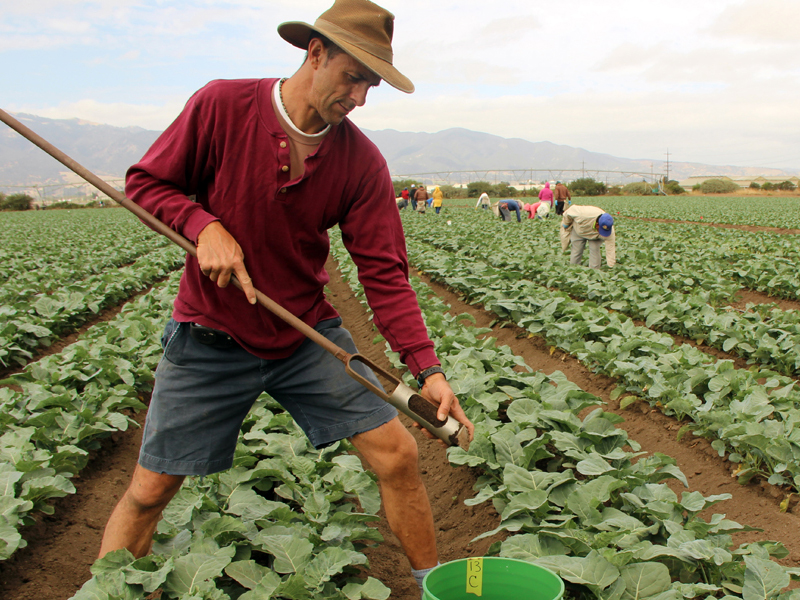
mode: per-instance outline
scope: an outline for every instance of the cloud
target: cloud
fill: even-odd
[[[542,28],[541,22],[536,17],[528,15],[519,15],[506,17],[489,21],[481,30],[479,35],[485,38],[483,42],[498,42],[506,44],[518,43],[520,38]]]
[[[795,0],[748,0],[743,3],[727,7],[719,16],[716,22],[708,29],[709,33],[723,37],[729,37],[736,38],[759,44],[786,44],[799,45],[798,24],[800,24],[800,3]]]
[[[678,160],[706,160],[715,152],[732,160],[796,156],[800,138],[792,118],[800,91],[800,53],[793,46],[800,38],[792,28],[798,21],[799,0],[670,0],[669,5],[631,0],[565,0],[508,0],[488,5],[485,0],[377,0],[395,14],[395,65],[416,84],[418,92],[408,98],[385,86],[371,93],[367,106],[353,113],[357,123],[371,129],[393,128],[405,131],[439,131],[448,127],[463,127],[504,136],[569,144],[623,156],[662,156],[667,146]],[[313,21],[333,0],[174,0],[30,0],[15,2],[5,1],[0,22],[0,54],[8,80],[25,80],[27,85],[5,90],[9,109],[58,118],[78,118],[117,125],[138,125],[153,129],[165,129],[195,90],[211,79],[290,75],[299,65],[303,54],[277,37],[276,24],[288,20]]]

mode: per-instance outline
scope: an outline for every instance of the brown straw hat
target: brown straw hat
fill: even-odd
[[[394,14],[367,0],[335,0],[333,6],[321,15],[312,26],[306,23],[297,21],[281,23],[278,28],[278,32],[281,37],[296,47],[307,50],[312,31],[324,36],[395,88],[407,93],[412,93],[415,89],[413,83],[392,65],[393,55],[391,44],[393,33]]]

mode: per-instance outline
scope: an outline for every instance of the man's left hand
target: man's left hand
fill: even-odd
[[[421,395],[439,406],[437,413],[437,417],[441,420],[446,420],[448,415],[450,415],[466,427],[469,433],[469,438],[471,442],[474,436],[474,425],[467,417],[459,403],[458,399],[453,392],[444,375],[440,373],[434,373],[426,378],[423,387],[420,391]],[[417,422],[413,425],[420,428],[427,437],[431,439],[437,439],[432,433],[421,427]],[[444,441],[438,440],[446,449],[448,446]]]

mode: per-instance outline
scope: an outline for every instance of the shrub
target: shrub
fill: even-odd
[[[761,187],[757,182],[754,181],[749,184],[749,188],[758,190],[762,188]]]
[[[664,188],[667,193],[671,195],[678,195],[686,193],[686,191],[678,182],[674,180],[670,180],[665,184]]]
[[[494,191],[495,195],[505,198],[508,197],[513,197],[519,195],[517,189],[507,183],[509,182],[502,182],[494,186]]]
[[[441,185],[440,188],[443,194],[444,198],[455,198],[459,197],[463,194],[463,190],[452,185]]]
[[[485,192],[491,197],[509,198],[521,195],[517,190],[506,182],[501,182],[497,184],[492,184],[485,181],[478,181],[474,182],[470,182],[467,187],[467,196],[471,198],[476,198]]]
[[[67,200],[63,200],[47,206],[47,209],[81,209],[86,208],[86,205],[74,203]]]
[[[646,182],[642,181],[643,182],[635,182],[627,184],[622,188],[622,193],[625,195],[649,195],[653,194],[651,185]]]
[[[0,204],[0,209],[4,210],[21,211],[29,210],[32,208],[33,198],[27,194],[21,193],[14,193],[3,198]]]
[[[605,195],[607,191],[607,187],[604,183],[596,181],[591,178],[580,178],[571,182],[568,187],[573,195],[581,197],[586,196],[596,196]]]
[[[468,197],[475,198],[479,197],[484,192],[491,196],[494,192],[494,186],[488,182],[484,181],[476,181],[468,183],[467,189]]]
[[[739,186],[732,181],[719,179],[711,179],[703,181],[700,185],[700,191],[705,194],[724,193],[730,193],[738,190]]]
[[[786,180],[778,184],[778,189],[786,191],[793,191],[797,188],[796,187],[791,181]]]
[[[615,196],[619,196],[623,194],[623,192],[622,187],[618,185],[614,185],[609,188],[607,192],[610,195]]]

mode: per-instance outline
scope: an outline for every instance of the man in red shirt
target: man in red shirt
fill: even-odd
[[[323,293],[329,279],[324,267],[329,249],[328,229],[338,224],[346,247],[356,263],[378,329],[420,382],[423,394],[438,405],[440,419],[450,414],[473,430],[445,378],[409,283],[404,237],[388,167],[377,149],[346,116],[365,102],[368,91],[383,80],[403,92],[413,92],[413,84],[392,66],[393,15],[367,0],[338,0],[312,26],[301,22],[283,23],[277,30],[284,39],[308,52],[300,69],[289,79],[214,81],[193,95],[180,115],[127,174],[126,193],[134,201],[197,244],[197,259],[188,256],[173,314],[163,336],[164,356],[160,362],[137,467],[130,487],[116,507],[105,530],[100,555],[126,546],[137,557],[147,553],[160,515],[187,475],[204,475],[231,467],[238,429],[256,397],[266,391],[290,412],[316,448],[348,437],[378,475],[388,522],[399,539],[418,579],[438,561],[430,504],[418,471],[416,443],[391,406],[343,374],[343,365],[282,321],[256,305],[254,286],[336,343],[355,353],[352,339]],[[244,294],[227,285],[234,273],[243,286]],[[305,207],[304,219],[296,219],[297,205]]]

